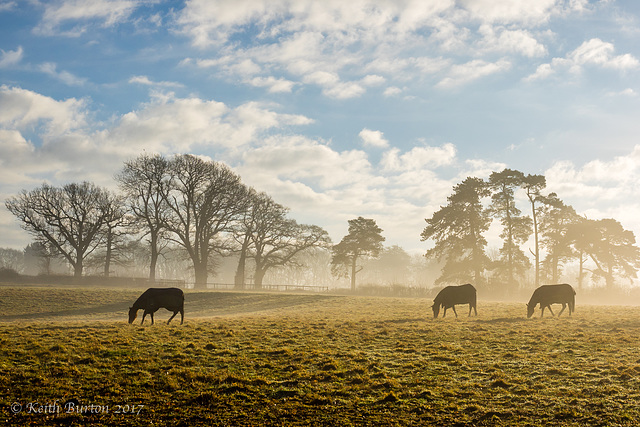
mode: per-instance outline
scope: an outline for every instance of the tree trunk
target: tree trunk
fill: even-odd
[[[234,280],[234,289],[244,289],[245,285],[245,276],[246,254],[244,248],[241,251],[239,260]]]
[[[539,239],[538,232],[537,217],[535,207],[534,199],[531,199],[532,211],[532,216],[534,232],[535,258],[535,288],[539,287],[540,279],[540,271],[539,248]],[[554,275],[556,274],[554,270]],[[553,281],[556,283],[556,280]]]
[[[80,259],[76,261],[77,262],[73,265],[74,271],[74,277],[81,277],[83,273],[83,264],[82,259]]]
[[[354,256],[352,260],[351,271],[351,291],[355,293],[356,287],[356,278],[357,270],[356,272],[357,257]]]
[[[580,251],[579,268],[578,285],[578,289],[582,289],[583,285],[584,265],[583,253],[581,252]]]
[[[203,262],[195,263],[194,262],[195,283],[194,288],[202,289],[206,288],[207,282],[208,277],[207,264]]]
[[[156,277],[156,273],[157,261],[159,256],[159,252],[157,246],[157,242],[158,238],[156,233],[152,233],[151,238],[150,246],[151,252],[149,272],[149,280],[151,283],[155,282]]]
[[[256,271],[255,269],[254,279],[255,289],[262,289],[262,287],[263,279],[266,273],[266,270],[261,267],[257,265],[256,266]]]
[[[109,277],[110,273],[110,266],[112,254],[112,247],[113,235],[110,229],[107,233],[106,251],[105,260],[104,273],[104,277]]]

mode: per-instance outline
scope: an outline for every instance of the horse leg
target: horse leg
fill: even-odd
[[[181,325],[183,324],[184,316],[184,310],[182,309],[180,309],[181,317]]]
[[[446,308],[446,306],[442,306],[444,307],[443,318],[446,317],[447,306]]]
[[[141,325],[143,324],[146,316],[148,314],[146,310],[143,313],[142,319],[141,321]]]
[[[168,324],[170,323],[173,318],[177,315],[178,311],[177,309],[176,311],[174,311],[172,316],[169,319],[167,323]]]
[[[559,313],[558,316],[559,316],[563,313],[566,308],[566,303],[563,303],[562,305],[562,309]]]
[[[452,308],[454,312],[456,318],[458,317],[455,307],[455,305],[453,305]]]
[[[551,304],[547,305],[547,307],[552,316],[555,316],[551,308],[551,305],[549,305]]]
[[[152,325],[154,324],[154,312],[152,311],[151,310],[150,314]]]

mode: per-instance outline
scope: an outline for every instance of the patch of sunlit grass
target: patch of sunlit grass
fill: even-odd
[[[306,298],[297,306],[291,296],[269,294],[267,306],[253,294],[247,294],[248,303],[261,309],[248,313],[238,307],[238,313],[191,319],[188,306],[185,324],[127,325],[124,314],[120,320],[53,316],[0,323],[0,372],[2,421],[8,424],[157,425],[409,425],[634,425],[640,421],[640,357],[636,349],[640,336],[640,316],[633,307],[579,307],[573,317],[525,318],[524,304],[480,302],[478,317],[433,319],[428,312],[431,301],[419,299],[365,298]],[[110,406],[108,414],[27,413],[27,403],[67,402],[75,399],[82,404]],[[143,405],[139,414],[116,413],[117,405]],[[20,413],[12,414],[11,403],[24,405]],[[241,307],[242,294],[232,295],[233,304]],[[37,307],[45,303],[36,301],[29,307]]]

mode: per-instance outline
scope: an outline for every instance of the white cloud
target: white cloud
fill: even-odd
[[[403,92],[402,91],[400,88],[393,86],[390,87],[386,88],[383,93],[384,96],[386,97],[390,97],[398,95]]]
[[[164,87],[184,87],[184,85],[180,83],[174,82],[165,81],[155,82],[149,79],[148,76],[132,76],[128,82],[132,84],[138,84],[147,86]]]
[[[598,67],[624,71],[639,68],[640,61],[631,54],[615,55],[615,46],[611,43],[605,42],[597,38],[593,38],[584,42],[577,48],[567,54],[565,58],[553,58],[550,64],[549,63],[540,65],[535,73],[525,78],[526,82],[545,78],[562,70],[577,74],[581,72],[585,66]]]
[[[185,152],[198,148],[240,150],[248,144],[255,143],[257,138],[264,132],[286,126],[304,125],[312,122],[309,118],[299,115],[279,114],[256,102],[248,102],[233,109],[220,102],[196,98],[176,98],[170,94],[158,98],[144,106],[139,110],[125,114],[113,128],[104,136],[113,150],[124,150],[131,156],[145,148],[159,153]]]
[[[445,144],[441,147],[413,147],[410,151],[400,155],[400,149],[393,148],[385,153],[381,161],[381,165],[384,171],[395,171],[393,172],[415,170],[430,169],[452,164],[456,157],[456,149],[454,144]]]
[[[613,43],[604,42],[596,37],[585,42],[575,50],[568,55],[568,59],[577,65],[597,65],[608,68],[623,70],[628,69],[637,68],[639,63],[636,58],[629,54],[614,56],[615,49]]]
[[[361,96],[366,91],[360,84],[353,82],[342,82],[336,73],[323,71],[317,71],[307,75],[302,79],[306,83],[310,83],[315,84],[323,88],[323,93],[329,97],[339,99],[347,99]]]
[[[84,0],[56,0],[58,1],[45,2],[42,20],[34,30],[38,34],[47,36],[58,35],[75,37],[79,36],[86,31],[86,21],[99,21],[103,27],[110,27],[126,20],[135,9],[141,4],[141,0],[93,0],[89,2]],[[66,23],[82,23],[66,31],[61,29]]]
[[[259,87],[266,87],[270,93],[287,93],[291,92],[296,83],[292,81],[282,78],[276,78],[272,76],[267,77],[256,77],[248,81],[252,86]]]
[[[365,93],[367,87],[397,80],[423,79],[425,75],[439,75],[439,88],[451,88],[509,68],[512,62],[506,57],[498,61],[480,59],[452,66],[452,58],[416,56],[417,52],[474,52],[475,56],[496,53],[534,57],[544,56],[548,50],[528,28],[516,28],[512,25],[538,25],[548,21],[552,15],[581,8],[568,5],[558,6],[555,0],[542,0],[538,2],[503,0],[498,1],[406,0],[396,2],[361,0],[346,2],[334,0],[319,2],[308,0],[290,2],[285,0],[210,2],[203,0],[192,0],[179,12],[177,22],[183,33],[188,35],[196,47],[206,50],[215,45],[220,57],[195,61],[199,66],[214,67],[231,77],[239,74],[252,77],[243,79],[246,84],[271,86],[256,74],[269,74],[275,78],[321,87],[324,95],[338,99],[356,98]],[[245,44],[234,41],[245,33],[251,27],[251,42]],[[479,38],[468,27],[480,20]]]
[[[506,71],[511,67],[511,63],[508,61],[503,59],[493,63],[482,60],[473,60],[464,64],[456,65],[453,66],[448,74],[448,76],[441,80],[436,86],[442,88],[449,88],[459,86],[489,75]]]
[[[366,86],[376,86],[384,84],[386,80],[383,76],[377,75],[367,75],[360,81]]]
[[[0,68],[7,68],[12,67],[18,64],[22,60],[23,56],[23,49],[20,45],[15,51],[5,51],[0,49]]]
[[[508,53],[515,53],[523,55],[527,57],[540,57],[546,55],[548,49],[536,40],[529,31],[523,30],[510,30],[503,27],[494,27],[488,24],[484,24],[480,27],[479,32],[484,37],[477,43],[482,51]]]
[[[85,126],[87,118],[85,101],[73,98],[63,101],[58,101],[31,91],[19,88],[14,88],[3,85],[0,89],[0,105],[4,105],[0,112],[0,124],[6,129],[23,130],[43,124],[45,131],[44,136],[50,137],[74,131]]]
[[[355,185],[369,186],[374,184],[375,180],[371,175],[372,169],[365,152],[357,150],[350,150],[342,152],[335,151],[325,144],[300,136],[276,136],[266,139],[263,145],[243,154],[243,170],[253,170],[272,176],[271,180],[289,180],[304,183],[317,191],[349,187]],[[260,180],[269,178],[263,176]]]
[[[12,10],[16,8],[17,8],[17,2],[15,1],[6,1],[1,4],[0,5],[0,12],[3,12]]]
[[[460,0],[461,5],[472,14],[474,18],[479,19],[485,22],[498,23],[518,23],[524,25],[534,26],[548,21],[554,13],[558,13],[557,0],[538,0],[534,1],[526,0]]]
[[[389,141],[384,138],[383,132],[379,131],[375,131],[364,128],[360,131],[359,136],[364,146],[370,146],[380,148],[385,148],[389,145]]]
[[[546,78],[555,73],[555,71],[551,64],[540,64],[534,73],[523,79],[526,81],[533,81]]]
[[[57,65],[53,63],[43,63],[38,67],[40,71],[70,86],[81,86],[86,83],[86,79],[78,77],[66,71],[57,71]]]

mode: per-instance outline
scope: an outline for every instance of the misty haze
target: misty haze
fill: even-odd
[[[322,2],[189,0],[173,2],[51,0],[0,3],[0,331],[1,422],[7,425],[456,425],[640,425],[640,328],[640,247],[636,241],[640,229],[639,58],[640,8],[630,0],[457,1],[433,0]]]

